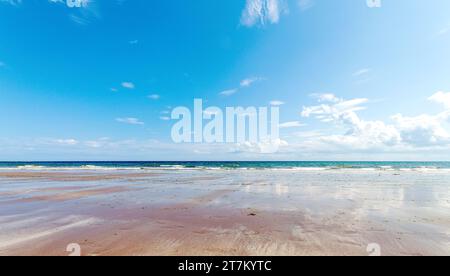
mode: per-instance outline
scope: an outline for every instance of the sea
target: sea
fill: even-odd
[[[450,169],[450,162],[377,162],[363,161],[359,162],[353,161],[349,162],[337,161],[125,161],[64,161],[58,162],[40,161],[38,162],[0,162],[0,170],[11,169],[30,170],[61,169],[69,169],[116,170],[134,170],[157,169],[222,169],[226,170],[241,169],[291,169],[296,170],[307,169],[328,170],[351,169],[399,170],[404,169]]]

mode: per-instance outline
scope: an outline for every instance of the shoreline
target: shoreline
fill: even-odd
[[[367,246],[374,243],[380,244],[382,255],[450,255],[450,188],[450,172],[386,171],[334,170],[314,171],[262,170],[163,170],[146,171],[100,171],[96,170],[60,171],[23,171],[7,172],[0,170],[0,255],[67,255],[66,246],[73,243],[80,244],[82,255],[201,255],[249,255],[253,256],[286,255],[368,255]]]

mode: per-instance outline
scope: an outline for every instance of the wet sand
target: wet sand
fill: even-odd
[[[382,255],[450,255],[450,171],[402,171],[328,170],[324,171],[306,170],[156,170],[102,171],[98,170],[60,171],[0,171],[0,255],[68,255],[67,246],[74,243],[79,244],[83,255],[295,255],[369,255],[367,248],[369,244],[379,244]]]

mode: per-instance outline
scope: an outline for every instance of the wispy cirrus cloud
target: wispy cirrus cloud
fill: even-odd
[[[100,19],[101,17],[99,9],[98,1],[94,0],[82,0],[78,3],[72,2],[74,3],[69,3],[65,0],[48,0],[49,3],[56,4],[66,5],[68,9],[69,13],[68,15],[70,20],[79,25],[84,25],[82,26],[88,25],[96,20]]]
[[[356,121],[356,116],[355,112],[367,109],[364,104],[368,103],[369,100],[365,98],[359,98],[350,100],[346,100],[340,99],[335,96],[332,97],[328,96],[325,97],[318,97],[319,102],[324,102],[328,101],[328,103],[324,103],[320,105],[314,106],[304,107],[302,112],[302,116],[305,117],[315,116],[318,119],[323,122],[337,122]]]
[[[66,1],[64,0],[48,0],[48,2],[53,3],[57,3],[66,4]]]
[[[133,125],[144,125],[144,122],[143,122],[136,118],[129,117],[127,118],[117,118],[116,121],[120,123],[128,124]]]
[[[367,74],[371,72],[371,68],[363,68],[361,69],[360,69],[356,71],[352,74],[355,77],[359,77]]]
[[[122,82],[121,85],[123,88],[130,89],[135,89],[135,84],[132,82]]]
[[[238,92],[238,89],[227,89],[229,90],[225,90],[219,93],[220,95],[225,96],[230,96]]]
[[[437,32],[436,32],[435,36],[442,36],[446,35],[450,33],[450,26],[447,26],[441,29]]]
[[[319,103],[326,102],[332,102],[336,103],[341,101],[343,100],[339,98],[334,95],[335,94],[329,93],[313,93],[315,94],[311,94],[310,96],[317,99]]]
[[[353,72],[352,76],[355,80],[355,83],[360,84],[367,82],[371,80],[373,76],[372,69],[370,68],[362,68],[358,70],[354,72]]]
[[[301,127],[306,125],[301,123],[302,122],[296,121],[290,121],[292,122],[288,122],[282,123],[279,125],[280,129],[290,128]]]
[[[267,24],[274,24],[279,22],[280,16],[282,13],[287,11],[287,6],[284,0],[247,0],[246,5],[242,13],[241,20],[241,24],[247,27],[258,26],[263,26]]]
[[[238,91],[239,93],[240,88],[248,88],[252,86],[256,82],[264,80],[264,78],[260,77],[249,77],[240,81],[239,86],[239,88],[234,88],[225,90],[219,93],[219,95],[224,96],[230,96],[236,94]]]
[[[241,87],[249,87],[255,83],[256,82],[263,80],[263,78],[259,77],[250,77],[248,78],[247,78],[241,81],[240,84]]]
[[[18,5],[22,3],[22,0],[0,0],[0,3],[8,4],[13,5]]]
[[[313,7],[314,5],[314,1],[312,0],[298,0],[298,5],[301,11],[305,11]]]
[[[152,100],[158,100],[162,97],[160,95],[156,94],[153,94],[149,95],[146,97]]]
[[[270,105],[273,106],[281,106],[285,104],[283,101],[275,100],[274,100],[270,102]]]
[[[69,17],[74,23],[81,25],[87,25],[91,22],[90,21],[88,18],[74,14],[70,14]]]
[[[61,145],[65,145],[69,146],[78,145],[79,143],[79,141],[75,139],[56,139],[52,141],[55,143]]]

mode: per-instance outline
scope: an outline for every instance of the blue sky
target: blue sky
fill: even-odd
[[[382,0],[379,8],[369,8],[365,0],[251,0],[221,1],[200,0],[190,1],[101,0],[89,1],[85,7],[69,8],[64,0],[0,0],[0,160],[449,160],[450,146],[450,2],[446,0]],[[169,136],[174,121],[168,119],[171,109],[177,106],[192,106],[194,98],[202,98],[208,106],[269,106],[271,102],[280,105],[283,146],[277,154],[261,154],[259,145],[174,144]]]

